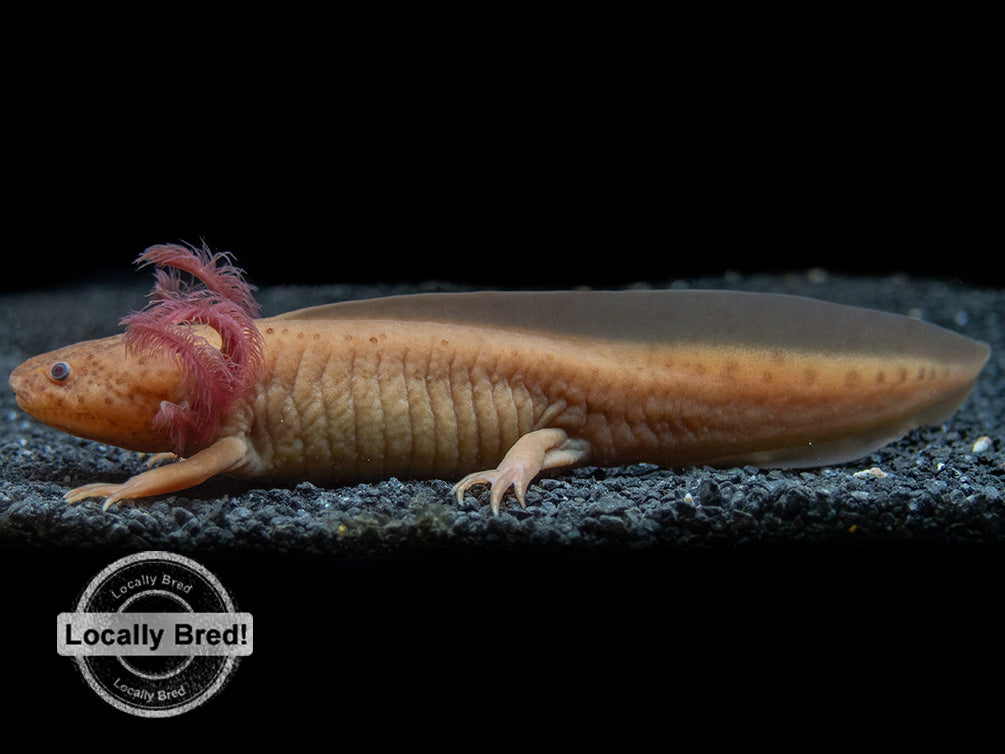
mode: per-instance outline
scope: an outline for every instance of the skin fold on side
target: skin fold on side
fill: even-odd
[[[220,473],[286,483],[291,480],[336,484],[389,477],[455,479],[458,499],[473,485],[488,484],[493,511],[511,487],[522,504],[527,486],[541,470],[583,464],[611,466],[644,461],[668,467],[700,463],[789,467],[830,465],[860,458],[918,426],[946,421],[967,396],[990,352],[985,344],[908,317],[792,296],[721,291],[573,291],[414,295],[314,307],[230,328],[226,342],[208,318],[169,325],[186,329],[176,348],[205,348],[208,379],[240,357],[232,342],[242,331],[255,338],[254,363],[228,382],[227,402],[206,398],[205,405],[222,407],[211,423],[193,411],[193,380],[185,356],[154,346],[134,347],[123,335],[79,344],[29,359],[9,379],[22,408],[42,422],[77,435],[141,451],[176,454],[181,460],[145,472],[122,484],[96,483],[66,493],[69,501],[102,496],[107,504],[183,489]]]

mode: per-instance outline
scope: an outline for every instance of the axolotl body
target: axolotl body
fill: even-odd
[[[33,357],[15,369],[9,380],[21,407],[41,422],[72,434],[174,460],[119,483],[92,483],[65,493],[67,502],[104,497],[105,505],[189,488],[217,475],[336,484],[390,477],[455,479],[458,499],[473,485],[488,484],[494,512],[511,487],[522,505],[528,485],[542,470],[585,464],[608,467],[643,461],[669,467],[694,464],[799,467],[831,465],[858,459],[916,427],[947,420],[967,396],[990,353],[987,345],[914,318],[793,296],[722,291],[587,291],[424,294],[345,302],[259,319],[251,288],[226,256],[175,244],[148,248],[137,262],[158,266],[151,304],[125,318],[126,332]]]

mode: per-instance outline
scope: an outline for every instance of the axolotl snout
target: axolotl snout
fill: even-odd
[[[142,452],[171,451],[172,443],[169,432],[154,422],[163,401],[177,402],[185,399],[182,394],[183,376],[180,364],[167,354],[133,353],[126,347],[123,334],[101,339],[86,341],[31,358],[16,368],[10,376],[9,383],[21,408],[40,422],[70,434]]]

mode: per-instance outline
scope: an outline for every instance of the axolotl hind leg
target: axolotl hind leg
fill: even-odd
[[[570,438],[564,430],[553,428],[531,431],[517,440],[506,454],[497,468],[468,474],[452,488],[460,504],[467,489],[476,484],[490,484],[490,504],[493,513],[498,513],[503,494],[512,486],[520,504],[525,508],[525,496],[528,485],[541,470],[577,465],[585,461],[589,454],[589,444],[582,440]]]

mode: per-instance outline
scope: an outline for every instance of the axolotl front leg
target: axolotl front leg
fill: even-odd
[[[104,498],[103,510],[107,510],[110,506],[123,500],[146,497],[173,492],[193,487],[216,475],[234,470],[245,462],[247,448],[246,441],[237,437],[224,437],[190,457],[165,466],[157,467],[139,474],[120,484],[110,483],[95,483],[82,486],[65,493],[64,498],[69,504],[90,498]]]

